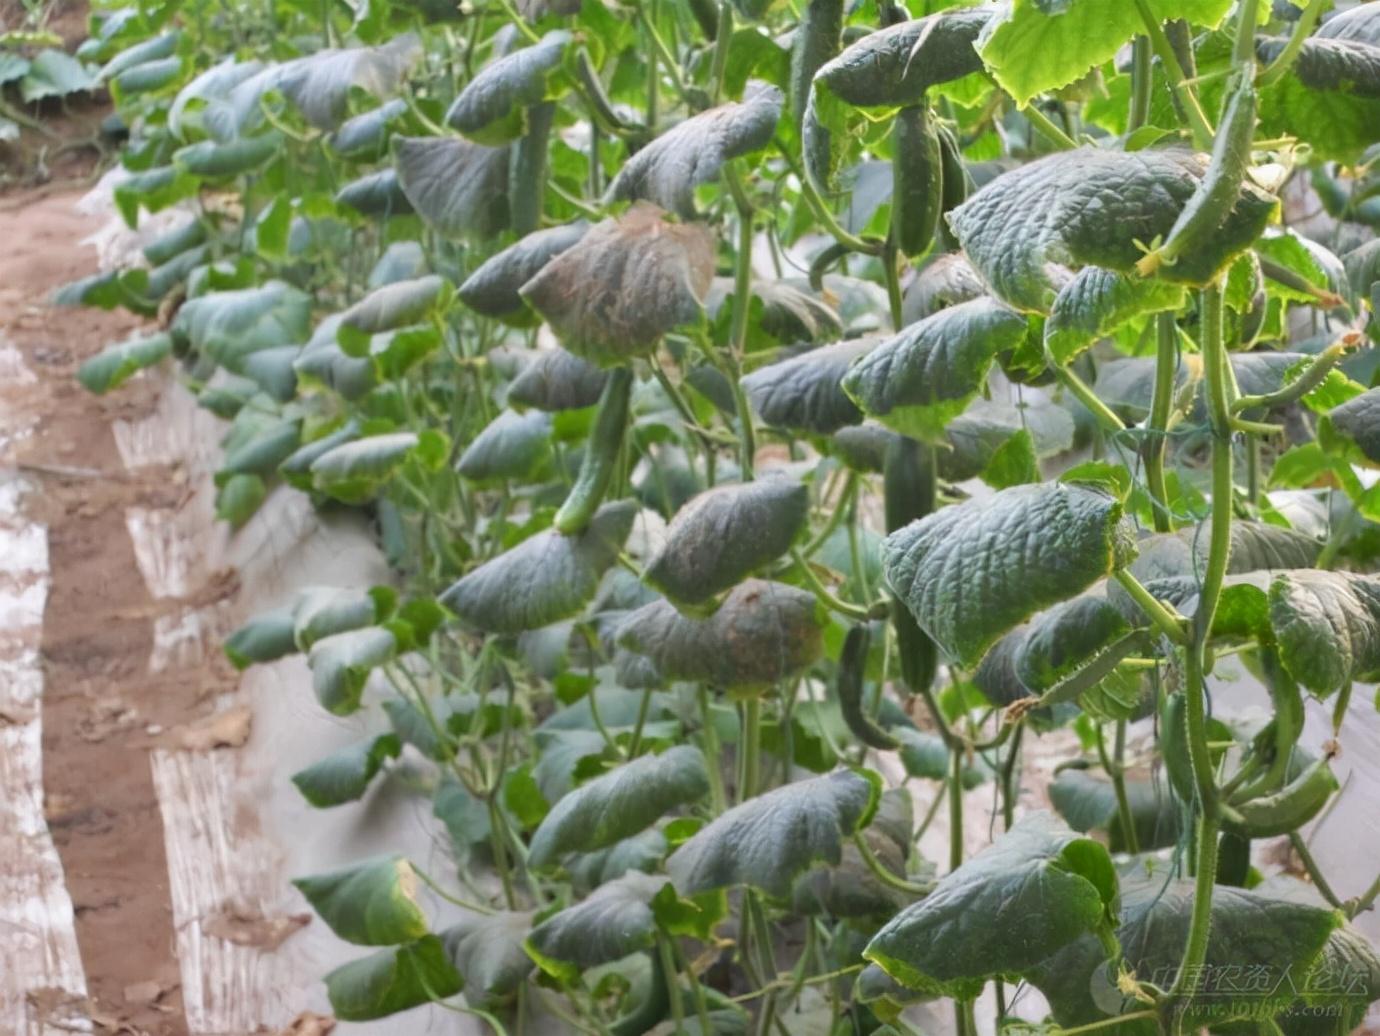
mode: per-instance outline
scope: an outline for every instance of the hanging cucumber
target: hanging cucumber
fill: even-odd
[[[590,436],[576,482],[554,519],[555,529],[569,536],[584,530],[603,499],[613,475],[623,443],[627,425],[633,376],[630,367],[621,367],[612,371],[601,394],[595,426]]]
[[[893,124],[892,155],[893,185],[891,218],[895,244],[907,256],[920,256],[932,247],[943,204],[943,160],[940,139],[928,103],[900,109]]]
[[[551,101],[528,108],[528,131],[510,150],[509,197],[510,224],[515,234],[520,238],[540,228],[545,192],[549,138],[557,106]]]
[[[1339,786],[1330,766],[1330,756],[1324,755],[1306,768],[1302,773],[1278,792],[1231,806],[1238,817],[1228,817],[1224,823],[1225,830],[1250,838],[1274,837],[1294,832],[1317,816]]]
[[[1161,712],[1160,723],[1159,746],[1169,782],[1177,797],[1183,802],[1191,804],[1196,800],[1196,783],[1193,772],[1187,734],[1187,722],[1186,699],[1183,693],[1174,693],[1166,696]]]
[[[866,714],[863,702],[864,676],[871,634],[867,624],[856,624],[848,631],[840,657],[837,680],[837,693],[842,715],[849,729],[860,742],[869,747],[881,750],[896,750],[900,743]]]
[[[1232,799],[1243,800],[1278,791],[1285,782],[1293,750],[1303,730],[1305,713],[1302,695],[1297,683],[1284,671],[1274,650],[1263,650],[1260,654],[1260,673],[1270,692],[1274,714],[1270,722],[1257,736],[1252,746],[1252,756],[1264,760],[1265,770],[1239,789]]]
[[[959,244],[949,227],[944,216],[964,202],[975,187],[963,159],[961,148],[955,135],[948,125],[943,125],[938,130],[941,152],[942,176],[942,203],[938,228],[945,248],[949,250],[957,249]]]
[[[1257,98],[1253,77],[1249,72],[1237,73],[1230,88],[1231,92],[1215,138],[1211,161],[1206,173],[1162,244],[1142,257],[1136,268],[1144,276],[1151,276],[1163,265],[1171,265],[1181,256],[1204,246],[1223,223],[1236,202],[1249,164],[1256,120]]]
[[[1249,877],[1251,839],[1229,831],[1223,833],[1219,841],[1217,883],[1224,885],[1245,888]]]
[[[792,36],[792,46],[789,85],[789,104],[797,128],[801,126],[813,77],[820,67],[839,52],[844,18],[844,0],[808,0],[804,13]]]
[[[897,436],[888,446],[884,460],[884,502],[887,531],[891,532],[931,513],[936,504],[936,476],[933,449],[907,437]],[[918,626],[911,611],[897,598],[891,612],[896,635],[903,683],[912,694],[926,689],[933,683],[938,667],[937,649],[934,643]]]

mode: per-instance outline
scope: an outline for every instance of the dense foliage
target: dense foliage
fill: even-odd
[[[441,1000],[500,1031],[537,1032],[553,1014],[582,1032],[912,1032],[901,1011],[917,999],[951,998],[961,1036],[975,1036],[974,999],[993,989],[1004,1027],[1024,985],[1045,995],[1052,1028],[1345,1034],[1380,995],[1380,957],[1348,924],[1380,890],[1341,901],[1296,834],[1336,797],[1331,757],[1301,747],[1305,696],[1331,701],[1340,727],[1356,683],[1380,675],[1380,489],[1380,394],[1370,336],[1380,226],[1380,5],[1202,0],[909,0],[908,8],[876,0],[578,0],[155,1],[97,11],[88,45],[131,133],[114,199],[130,225],[169,207],[185,213],[145,249],[148,267],[103,274],[63,288],[60,300],[157,313],[164,330],[110,347],[80,370],[97,393],[172,355],[201,403],[229,421],[217,498],[225,521],[244,524],[276,483],[371,514],[398,578],[391,588],[310,588],[234,633],[226,650],[241,667],[304,651],[321,707],[342,716],[369,709],[382,732],[293,778],[313,806],[344,807],[409,757],[455,850],[454,872],[429,875],[399,856],[297,881],[326,924],[366,955],[324,977],[339,1018],[370,1019]],[[1238,665],[1258,679],[1266,723],[1213,713],[1208,679]],[[1252,840],[1289,836],[1314,881],[1264,880],[1249,864]],[[963,792],[984,785],[996,805],[991,846],[965,860]],[[1033,787],[1021,753],[1061,732],[1071,752],[1047,788]],[[441,929],[413,894],[419,877],[468,918]],[[951,858],[922,861],[916,840],[947,809]],[[903,774],[934,804],[917,819]]]

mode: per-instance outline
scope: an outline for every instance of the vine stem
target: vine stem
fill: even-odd
[[[1115,413],[1100,400],[1092,390],[1073,370],[1066,366],[1054,364],[1054,370],[1057,377],[1107,431],[1114,433],[1125,431],[1126,425]]]
[[[883,245],[874,239],[865,240],[845,230],[824,201],[820,189],[811,178],[807,169],[803,169],[785,144],[778,138],[773,142],[800,185],[801,193],[826,232],[848,250],[867,255],[880,255]]]
[[[756,796],[760,765],[761,701],[756,695],[747,698],[743,705],[743,715],[740,745],[742,756],[738,794],[740,803]]]
[[[861,832],[855,832],[852,839],[860,857],[870,872],[883,884],[912,896],[921,897],[929,895],[934,889],[934,885],[923,885],[906,880],[896,875],[878,860]]]
[[[1151,9],[1148,0],[1133,0],[1146,30],[1146,34],[1155,53],[1159,57],[1169,83],[1185,114],[1196,146],[1201,150],[1210,150],[1214,136],[1214,130],[1202,109],[1192,85],[1187,81],[1172,44],[1159,20]]]
[[[1147,488],[1151,499],[1155,532],[1163,533],[1172,531],[1174,526],[1169,504],[1165,475],[1166,435],[1175,384],[1175,377],[1178,360],[1178,333],[1174,313],[1160,313],[1156,319],[1157,343],[1155,381],[1144,452],[1144,460]]]
[[[1062,150],[1071,150],[1078,147],[1078,143],[1068,135],[1034,105],[1027,105],[1020,108],[1021,112],[1039,132]]]
[[[842,600],[828,589],[813,570],[809,561],[797,547],[791,550],[792,559],[800,569],[808,587],[827,608],[855,621],[867,621],[874,617],[873,609],[851,604]]]
[[[1320,894],[1332,907],[1345,911],[1345,905],[1336,894],[1322,872],[1303,838],[1295,830],[1288,835],[1293,850],[1299,857],[1307,873]]]
[[[1173,642],[1185,646],[1190,639],[1184,628],[1185,620],[1153,596],[1129,571],[1123,569],[1115,572],[1115,578],[1141,608],[1156,627]]]
[[[744,481],[753,479],[755,443],[751,412],[739,381],[741,359],[745,352],[752,280],[753,208],[734,164],[729,162],[724,168],[725,181],[736,207],[738,215],[738,245],[734,260],[734,292],[730,328],[731,386],[740,427],[740,462]]]
[[[1217,870],[1220,803],[1208,747],[1206,716],[1205,660],[1207,646],[1229,559],[1233,493],[1232,474],[1232,435],[1228,397],[1228,358],[1223,337],[1223,296],[1220,281],[1205,288],[1201,294],[1203,366],[1205,370],[1209,419],[1212,430],[1212,505],[1207,562],[1195,617],[1193,642],[1185,649],[1185,686],[1188,745],[1200,813],[1196,830],[1196,858],[1194,897],[1184,952],[1170,995],[1176,998],[1192,993],[1191,985],[1206,956],[1211,926],[1211,906]],[[1175,1030],[1183,1028],[1184,1013],[1176,1018]]]
[[[1263,89],[1279,81],[1289,70],[1301,49],[1304,42],[1310,36],[1322,13],[1330,4],[1332,0],[1309,0],[1309,3],[1295,23],[1293,31],[1286,45],[1260,75],[1257,82],[1258,88]]]
[[[950,872],[957,870],[963,863],[963,778],[964,747],[960,740],[954,738],[949,743],[950,761],[949,794],[950,841],[949,864]]]
[[[717,732],[713,724],[713,720],[707,688],[702,684],[698,687],[697,694],[702,726],[701,738],[703,743],[702,748],[706,757],[706,770],[709,777],[711,805],[716,816],[725,810],[727,803],[722,776],[719,765],[720,753]]]
[[[1151,45],[1147,36],[1137,36],[1133,44],[1133,69],[1132,74],[1133,92],[1127,127],[1128,133],[1133,132],[1148,123],[1150,110],[1152,77],[1152,58]]]
[[[1124,771],[1124,758],[1126,734],[1126,719],[1116,721],[1116,729],[1113,753],[1109,755],[1106,749],[1105,739],[1101,725],[1097,727],[1096,746],[1100,761],[1112,784],[1117,803],[1118,813],[1122,828],[1125,850],[1132,855],[1139,855],[1140,848],[1126,786]]]

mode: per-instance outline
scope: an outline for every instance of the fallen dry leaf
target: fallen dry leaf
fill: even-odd
[[[240,946],[252,947],[268,951],[275,950],[288,938],[310,922],[312,915],[305,913],[272,917],[265,917],[241,907],[231,906],[205,920],[201,926],[204,933]]]
[[[336,1028],[336,1019],[331,1016],[318,1015],[310,1011],[305,1011],[300,1014],[285,1028],[281,1030],[278,1036],[326,1036]]]
[[[234,748],[242,746],[248,739],[252,723],[252,711],[248,705],[235,706],[193,723],[175,728],[168,734],[176,748],[191,751],[209,751],[218,748]]]
[[[126,1003],[143,1006],[154,1004],[161,998],[165,991],[164,987],[158,982],[153,980],[147,980],[124,986],[123,996]]]

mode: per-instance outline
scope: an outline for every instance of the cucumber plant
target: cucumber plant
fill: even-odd
[[[363,1021],[439,1002],[505,1032],[669,1033],[913,1033],[916,1001],[949,999],[959,1036],[978,1036],[978,999],[989,998],[998,1029],[1348,1033],[1380,995],[1380,956],[1350,922],[1380,896],[1380,882],[1339,895],[1300,834],[1338,798],[1335,733],[1364,703],[1352,688],[1380,675],[1379,393],[1375,360],[1380,4],[1236,0],[908,0],[495,1],[454,7],[415,0],[207,5],[99,7],[87,56],[104,62],[130,136],[114,200],[131,227],[165,208],[185,214],[143,250],[149,264],[66,285],[58,300],[156,314],[162,327],[90,358],[78,376],[99,393],[172,356],[199,402],[227,421],[217,508],[238,527],[276,487],[369,515],[397,578],[386,588],[307,587],[230,635],[225,650],[241,668],[303,653],[322,708],[361,720],[368,737],[292,778],[312,805],[341,809],[391,779],[428,798],[455,865],[433,875],[395,854],[295,883],[335,933],[368,953],[324,977],[337,1017]],[[1252,843],[1287,837],[1309,880],[1265,876],[1252,865]],[[1213,702],[1227,675],[1249,673],[1263,723]],[[1330,704],[1334,738],[1314,752],[1303,742],[1306,700]],[[923,860],[917,844],[943,810],[948,859]],[[1050,781],[1021,763],[1038,745],[1067,753]],[[974,838],[965,792],[983,795],[993,823]]]

